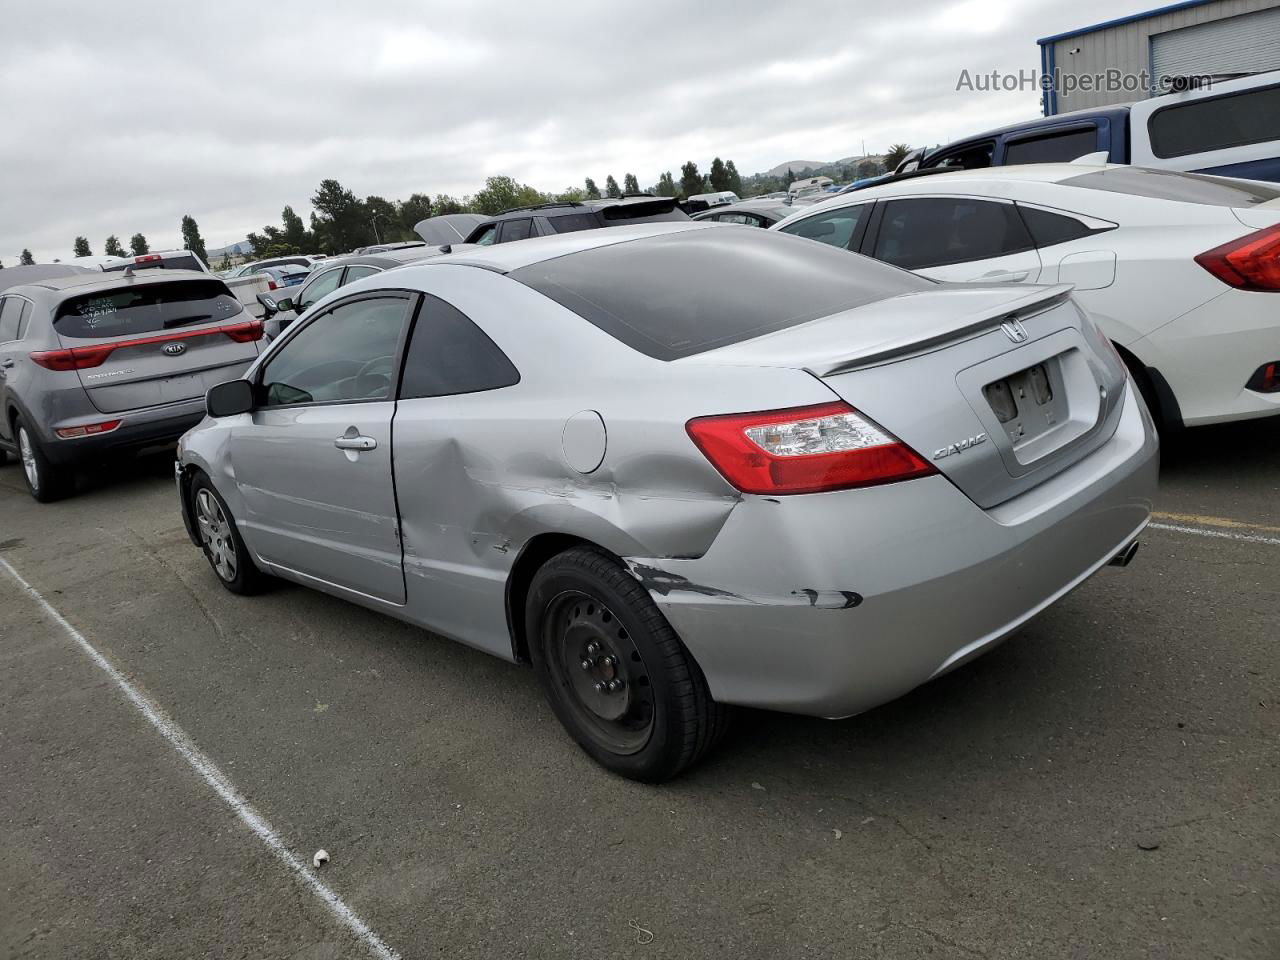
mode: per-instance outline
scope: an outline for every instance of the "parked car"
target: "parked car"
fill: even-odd
[[[259,272],[265,268],[289,265],[304,267],[310,269],[323,260],[322,258],[310,255],[290,255],[249,262],[234,268],[226,273],[226,278],[233,279]]]
[[[70,492],[76,470],[108,454],[170,444],[204,415],[204,395],[210,386],[240,375],[257,355],[263,324],[249,317],[223,281],[202,272],[167,270],[124,274],[85,273],[35,280],[4,290],[0,302],[0,450],[20,456],[27,488],[39,502],[54,500]]]
[[[617,199],[554,202],[509,210],[476,226],[469,235],[466,243],[485,245],[606,227],[614,227],[644,222],[685,221],[688,217],[674,198],[635,196]]]
[[[773,232],[671,222],[580,232],[415,263],[352,284],[314,307],[242,377],[208,392],[209,418],[182,438],[177,469],[181,507],[189,534],[228,591],[249,594],[270,574],[299,582],[512,660],[532,662],[557,717],[589,755],[620,775],[658,782],[692,764],[719,739],[733,703],[837,718],[874,707],[983,653],[1111,560],[1127,561],[1148,518],[1157,475],[1157,440],[1120,361],[1065,287],[940,286],[903,270]],[[1019,435],[998,413],[1009,391],[1051,390]]]
[[[109,262],[103,262],[100,269],[104,272],[122,272],[128,269],[139,270],[143,269],[152,270],[160,269],[192,271],[210,273],[207,266],[198,255],[188,249],[156,251],[141,255],[122,258],[111,258]]]
[[[735,203],[715,207],[694,215],[691,219],[704,220],[721,223],[731,223],[766,228],[792,214],[795,210],[790,204],[773,200],[758,200],[752,199]]]
[[[63,263],[20,265],[4,268],[0,273],[0,293],[10,287],[57,278],[89,273],[97,273],[97,270]]]
[[[477,214],[462,213],[437,215],[420,221],[415,225],[414,230],[428,245],[437,246],[463,242],[477,225],[486,221],[487,217]]]
[[[731,191],[716,191],[712,192],[692,195],[687,198],[687,203],[705,203],[708,208],[739,203],[740,198]]]
[[[280,296],[274,291],[261,292],[256,296],[264,311],[266,337],[273,340],[299,315],[333,291],[352,282],[413,261],[441,255],[455,249],[466,249],[463,245],[436,247],[419,244],[377,254],[330,258],[309,273],[301,285],[290,290],[286,296]]]
[[[301,285],[311,273],[310,268],[293,265],[275,266],[262,268],[256,273],[269,277],[269,290],[274,290]]]
[[[1216,82],[1210,86],[1162,95],[1133,103],[1080,110],[1017,123],[909,156],[897,167],[897,172],[938,167],[977,168],[1017,164],[1066,162],[1100,152],[1108,162],[1280,182],[1280,70]]]
[[[841,197],[778,224],[774,229],[816,239],[945,281],[1074,284],[1077,298],[1119,349],[1158,420],[1169,428],[1280,414],[1280,408],[1280,190],[1260,183],[1130,166],[1063,164],[1041,164],[976,170],[902,179]]]

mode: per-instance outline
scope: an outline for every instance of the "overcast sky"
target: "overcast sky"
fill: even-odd
[[[960,71],[1038,69],[1036,38],[1149,8],[1152,0],[993,0],[835,3],[812,8],[776,2],[514,2],[242,3],[221,0],[199,4],[24,3],[5,6],[6,43],[0,62],[0,262],[12,266],[25,246],[41,261],[71,257],[73,238],[82,233],[98,255],[107,236],[144,232],[154,249],[179,246],[181,215],[194,215],[209,249],[242,239],[291,205],[306,218],[318,181],[332,176],[361,196],[406,197],[413,192],[472,194],[490,174],[507,174],[547,192],[634,171],[644,188],[691,158],[705,171],[714,155],[733,160],[744,176],[789,160],[828,160],[885,149],[893,142],[935,143],[1039,114],[1038,94],[956,92]]]

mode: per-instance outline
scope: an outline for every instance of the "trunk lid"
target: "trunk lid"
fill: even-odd
[[[1006,286],[962,284],[888,299],[699,356],[697,361],[801,368],[822,379],[837,395],[919,452],[980,506],[991,508],[1050,478],[1104,443],[1117,427],[1127,374],[1117,354],[1070,295],[1069,285],[1010,289]]]
[[[105,414],[201,398],[212,385],[237,377],[258,355],[257,341],[262,335],[261,322],[251,318],[221,280],[212,277],[159,280],[125,277],[118,286],[73,295],[58,306],[54,326],[62,345],[80,358],[75,371],[95,408]]]

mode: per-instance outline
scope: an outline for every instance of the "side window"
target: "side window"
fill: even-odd
[[[344,285],[365,277],[370,276],[381,271],[376,267],[365,265],[350,266],[347,269]]]
[[[342,274],[342,267],[337,267],[323,273],[309,281],[300,293],[297,301],[298,311],[305,310],[338,287]]]
[[[991,166],[994,153],[994,141],[984,141],[976,144],[972,144],[952,151],[940,157],[931,159],[927,165],[928,168],[940,167],[945,168],[976,169],[985,168]]]
[[[1075,218],[1031,207],[1018,205],[1018,208],[1036,246],[1041,248],[1078,239],[1094,232],[1090,227]]]
[[[793,223],[783,228],[783,232],[805,237],[842,248],[848,249],[860,222],[866,216],[871,204],[865,203],[831,211]]]
[[[480,245],[491,245],[495,242],[497,230],[497,224],[491,224],[484,229],[476,238],[470,242]]]
[[[500,239],[502,243],[526,239],[531,235],[532,219],[517,219],[503,222],[501,226]]]
[[[872,255],[876,259],[911,270],[998,257],[1034,248],[1030,237],[1012,204],[965,198],[915,198],[887,201]]]
[[[595,215],[588,213],[576,213],[552,217],[548,219],[556,233],[574,232],[587,229],[591,229],[599,226]]]
[[[1032,138],[1022,139],[1006,144],[1004,163],[1010,165],[1016,164],[1069,162],[1098,150],[1096,127],[1091,126],[1087,129],[1052,133]]]
[[[23,302],[22,312],[19,319],[17,334],[16,339],[21,340],[25,338],[33,308],[30,302]]]
[[[339,305],[319,316],[286,342],[264,367],[261,388],[264,406],[385,400],[392,397],[397,350],[407,318],[410,299],[403,297],[370,297]]]
[[[518,372],[504,353],[485,333],[455,307],[432,295],[425,295],[407,352],[400,392],[400,399],[435,397],[485,391],[513,385],[520,380]]]
[[[18,339],[18,330],[19,320],[22,310],[23,302],[15,297],[2,297],[0,301],[0,343],[11,341]]]

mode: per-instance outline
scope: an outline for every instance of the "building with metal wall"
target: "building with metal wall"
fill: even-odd
[[[1280,0],[1190,0],[1040,39],[1041,74],[1059,79],[1044,95],[1044,115],[1132,101],[1171,91],[1172,77],[1221,76],[1280,70]]]

